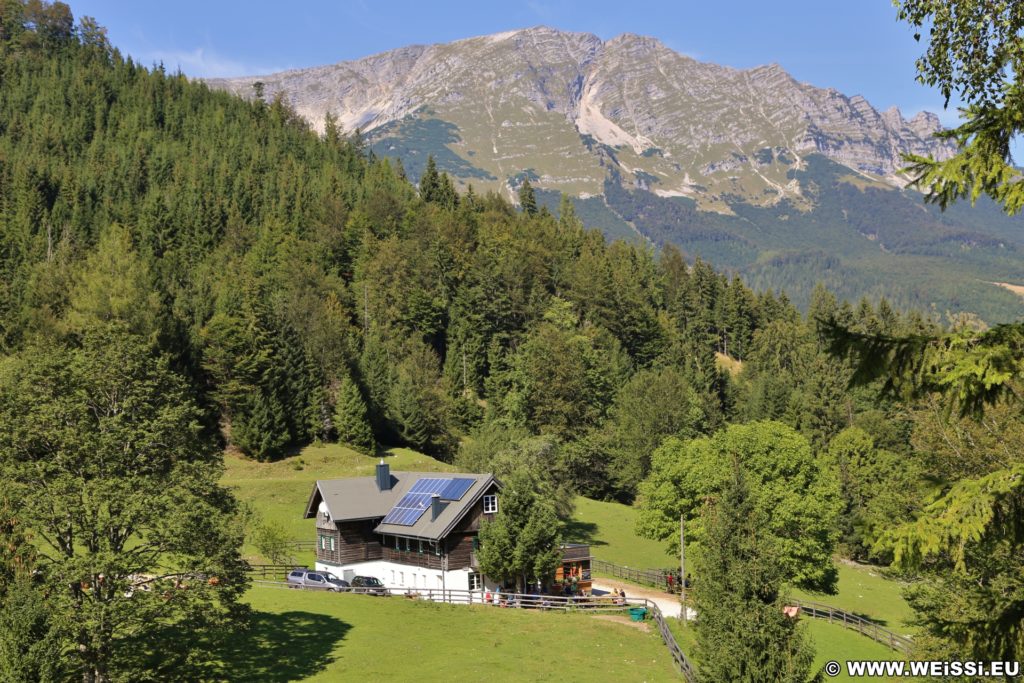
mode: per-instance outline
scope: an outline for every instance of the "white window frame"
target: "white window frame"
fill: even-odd
[[[483,586],[482,575],[478,572],[470,572],[468,578],[468,582],[469,590],[481,590]]]
[[[330,551],[335,551],[335,538],[332,536],[329,537],[330,545]]]
[[[495,514],[498,510],[498,498],[496,494],[491,494],[483,496],[483,514]]]

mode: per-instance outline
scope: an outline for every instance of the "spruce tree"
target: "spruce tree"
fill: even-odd
[[[804,682],[809,680],[814,654],[797,622],[783,613],[785,600],[781,593],[783,573],[774,548],[760,533],[765,521],[758,513],[740,465],[735,463],[731,480],[718,499],[707,503],[703,512],[706,534],[702,552],[696,557],[693,596],[698,614],[696,631],[701,680],[757,683]]]
[[[347,373],[342,376],[337,393],[337,397],[333,420],[333,424],[338,436],[338,442],[346,444],[361,452],[369,453],[374,450],[374,436],[367,417],[367,408],[357,385]]]
[[[421,199],[426,202],[438,201],[441,187],[440,180],[433,154],[428,157],[426,168],[420,179],[419,186],[419,192]]]
[[[518,194],[521,210],[527,215],[532,216],[537,214],[538,209],[536,199],[535,192],[528,178],[524,178],[523,182],[519,190]]]

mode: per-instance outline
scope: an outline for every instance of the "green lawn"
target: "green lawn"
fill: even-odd
[[[637,512],[635,508],[618,503],[597,501],[578,496],[575,500],[576,508],[573,518],[563,532],[567,541],[582,541],[591,543],[591,551],[594,557],[614,563],[635,568],[664,568],[677,565],[679,559],[669,556],[665,551],[665,543],[636,536],[634,529]]]
[[[338,444],[324,444],[304,448],[299,454],[270,463],[257,462],[235,453],[225,453],[225,470],[222,483],[232,488],[239,499],[249,503],[260,513],[264,520],[277,522],[285,528],[289,538],[314,540],[313,522],[302,517],[315,480],[373,475],[380,457],[363,455]],[[386,451],[383,457],[394,471],[451,471],[451,466],[409,449],[395,448]],[[242,552],[253,561],[263,561],[252,547],[246,546]],[[312,552],[296,554],[295,561],[305,563],[312,562]]]
[[[391,598],[316,593],[255,586],[246,596],[255,611],[253,627],[234,639],[222,658],[231,680],[276,682],[293,681],[451,681],[505,680],[526,681],[679,681],[667,650],[655,632],[646,633],[627,625],[600,620],[589,615],[444,605]]]

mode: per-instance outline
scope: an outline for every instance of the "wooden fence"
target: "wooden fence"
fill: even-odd
[[[668,586],[667,580],[668,570],[650,569],[638,569],[620,565],[594,558],[591,565],[592,571],[596,571],[643,585],[646,585],[666,590]]]
[[[668,649],[674,665],[688,683],[696,683],[696,670],[679,645],[658,605],[650,600],[635,598],[619,599],[609,596],[573,597],[507,593],[495,593],[477,590],[385,588],[388,595],[417,600],[424,600],[454,604],[491,606],[498,608],[573,611],[581,611],[591,613],[623,613],[635,608],[643,608],[656,625],[663,641]],[[290,589],[297,588],[283,581],[255,579],[254,584],[261,586]],[[379,595],[381,589],[365,588],[349,588],[343,592]]]
[[[298,566],[294,564],[249,564],[249,573],[253,579],[258,579],[285,582],[287,575],[290,571]]]
[[[905,654],[909,653],[913,645],[913,641],[909,638],[894,632],[869,619],[852,614],[825,604],[810,601],[790,600],[791,604],[800,607],[802,614],[841,625],[849,629],[854,630],[894,650]]]

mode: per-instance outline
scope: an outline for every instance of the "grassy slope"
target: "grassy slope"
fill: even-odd
[[[256,611],[254,627],[234,641],[223,659],[235,680],[288,681],[355,681],[552,680],[678,681],[668,653],[657,635],[582,614],[543,613],[477,607],[455,606],[348,595],[332,595],[255,586],[246,597]]]
[[[803,622],[815,650],[814,671],[820,670],[826,662],[833,660],[844,662],[848,660],[899,660],[901,656],[882,645],[853,631],[825,621],[808,618],[804,618]],[[692,626],[686,627],[680,620],[670,619],[668,623],[683,650],[699,665],[697,658],[692,656],[695,651],[695,636]],[[855,680],[846,675],[844,670],[842,675],[832,678],[826,677],[826,680],[849,681]]]
[[[906,623],[913,615],[913,611],[900,594],[905,584],[884,577],[873,567],[837,562],[839,574],[839,591],[837,595],[825,595],[811,594],[798,590],[791,591],[792,597],[825,603],[852,613],[868,617],[881,623],[888,628],[902,634],[911,634],[914,630]]]
[[[577,496],[574,516],[564,532],[567,541],[588,541],[591,545],[592,554],[597,558],[618,564],[636,568],[659,568],[675,566],[677,560],[665,553],[665,543],[638,537],[634,530],[637,512],[634,508],[617,503],[596,501]]]

